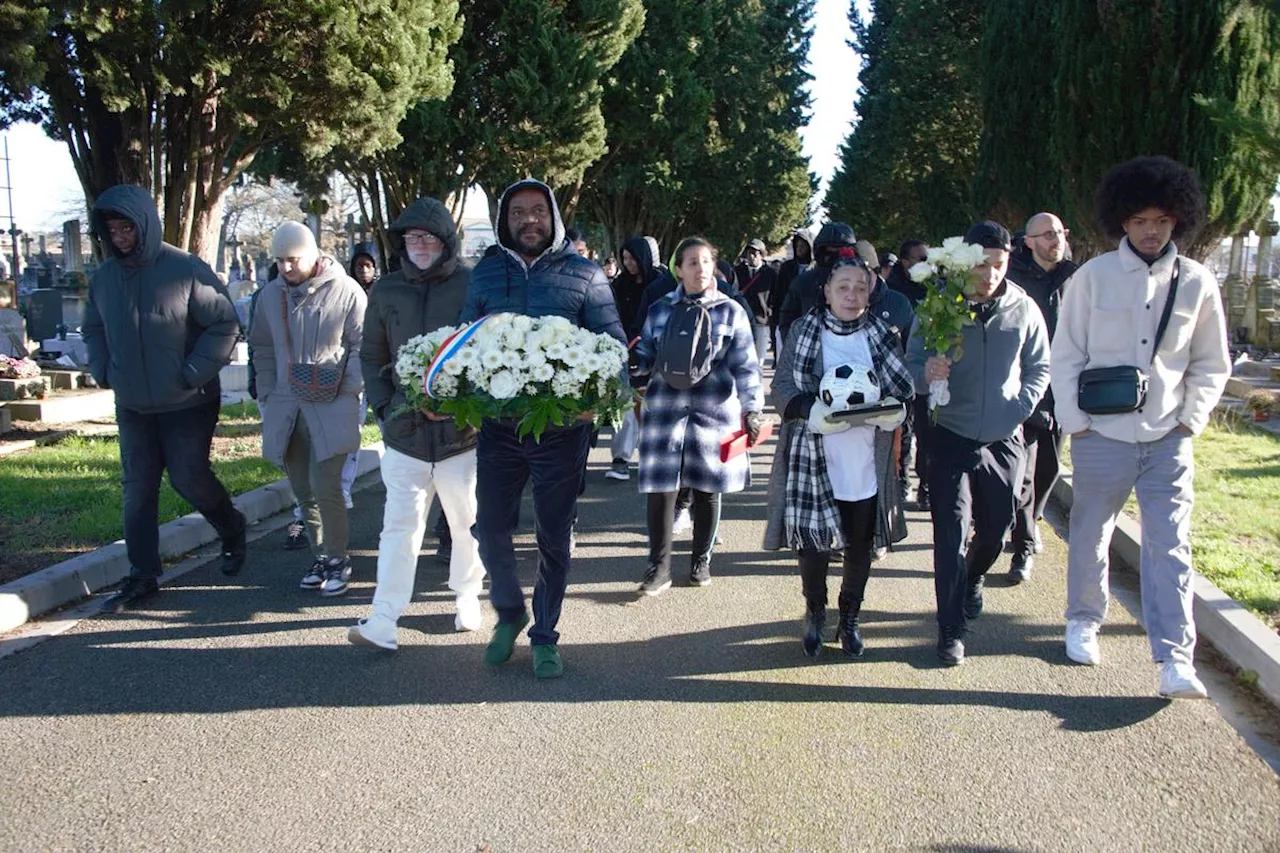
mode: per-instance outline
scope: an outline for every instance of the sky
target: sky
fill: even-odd
[[[850,36],[847,0],[816,0],[808,68],[814,79],[810,86],[812,116],[809,125],[802,132],[804,153],[810,157],[810,167],[825,183],[837,167],[839,147],[848,133],[853,116],[859,58],[846,43]],[[65,144],[49,139],[37,125],[19,123],[0,134],[8,142],[9,180],[0,171],[0,185],[11,185],[13,214],[18,228],[29,231],[59,230],[63,220],[82,214],[83,196]],[[487,215],[482,194],[468,198],[468,214]],[[0,223],[6,231],[10,224],[8,197],[0,194]],[[856,0],[861,11],[866,14],[867,0]]]

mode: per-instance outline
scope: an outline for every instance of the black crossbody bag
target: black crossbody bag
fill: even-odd
[[[1109,367],[1089,369],[1081,372],[1078,379],[1078,405],[1081,410],[1092,415],[1101,415],[1125,413],[1137,410],[1144,405],[1149,387],[1149,377],[1146,371],[1134,366],[1122,365]],[[1175,261],[1169,291],[1158,326],[1151,361],[1152,365],[1170,319],[1180,277],[1180,258]]]

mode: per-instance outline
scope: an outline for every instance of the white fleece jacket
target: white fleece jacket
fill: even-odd
[[[1057,331],[1051,350],[1051,379],[1056,417],[1067,434],[1091,429],[1111,439],[1132,443],[1156,441],[1181,423],[1198,435],[1206,425],[1231,373],[1223,308],[1217,280],[1201,263],[1177,255],[1176,244],[1150,267],[1130,246],[1126,237],[1117,250],[1094,258],[1081,267],[1066,286]],[[1150,383],[1145,405],[1137,411],[1111,415],[1088,415],[1077,406],[1079,376],[1084,369],[1132,364],[1148,373]],[[1181,262],[1180,282],[1168,326],[1152,365],[1152,350],[1176,260]]]

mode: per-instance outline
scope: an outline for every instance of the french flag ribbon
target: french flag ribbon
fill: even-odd
[[[424,380],[424,389],[428,397],[435,399],[431,389],[435,378],[446,362],[455,355],[492,315],[487,315],[480,318],[454,333],[445,340],[427,368]]]

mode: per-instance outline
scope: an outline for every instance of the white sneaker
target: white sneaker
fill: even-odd
[[[674,535],[678,535],[692,531],[692,522],[690,512],[686,507],[677,512],[674,521],[672,531]]]
[[[1162,664],[1160,680],[1159,695],[1164,698],[1173,699],[1207,699],[1207,691],[1202,682],[1198,679],[1193,665],[1174,661],[1167,661]]]
[[[345,508],[348,510],[354,509],[354,505],[352,497],[349,493],[344,493],[344,498]]]
[[[1069,659],[1077,663],[1088,665],[1098,665],[1101,659],[1098,639],[1099,623],[1088,619],[1071,619],[1066,623],[1066,653]]]
[[[367,619],[362,619],[349,629],[347,637],[350,644],[362,646],[370,646],[393,651],[398,648],[396,623],[385,616],[375,616]]]
[[[480,629],[482,625],[482,612],[478,596],[470,595],[459,595],[456,600],[455,631],[475,631]]]

